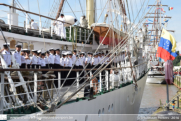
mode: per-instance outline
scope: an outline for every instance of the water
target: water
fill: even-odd
[[[141,103],[140,110],[139,109],[139,114],[151,114],[157,110],[157,109],[160,105],[160,99],[163,105],[164,104],[165,104],[167,99],[166,90],[166,84],[152,84],[146,83],[144,91],[143,96]],[[173,85],[169,85],[169,98],[170,100],[175,96],[178,89]]]

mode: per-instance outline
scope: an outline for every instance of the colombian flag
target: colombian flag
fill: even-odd
[[[168,60],[174,60],[177,55],[175,52],[176,50],[176,42],[174,38],[169,32],[164,29],[163,28],[160,41],[157,52],[158,53],[158,57],[162,58],[165,62]]]

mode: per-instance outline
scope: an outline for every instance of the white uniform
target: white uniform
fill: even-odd
[[[80,63],[79,64],[80,66],[84,66],[85,58],[84,57],[80,57],[79,60]]]
[[[28,66],[31,62],[31,59],[26,59],[25,62]]]
[[[67,57],[65,58],[64,59],[64,63],[65,67],[68,67],[69,63],[69,59]]]
[[[45,57],[44,59],[42,58],[40,58],[41,62],[40,60],[41,64],[41,67],[46,67]]]
[[[55,56],[54,55],[50,53],[49,58],[48,56],[48,60],[49,64],[54,64],[54,60]]]
[[[110,63],[108,61],[110,60],[109,57],[105,57],[105,64],[106,64]]]
[[[41,59],[38,55],[37,60],[38,58],[37,65],[41,65]]]
[[[99,64],[103,63],[101,61],[102,59],[100,58],[103,58],[98,56],[98,62]],[[100,62],[101,63],[99,63],[99,62]]]
[[[25,57],[23,56],[21,56],[21,61],[22,65],[24,63],[26,63]]]
[[[9,51],[4,50],[2,53],[3,55],[4,61],[6,62],[7,66],[11,65],[11,56]]]
[[[59,21],[56,21],[55,23],[57,24],[55,26],[56,30],[55,28],[56,32],[57,35],[63,37],[61,38],[66,38],[66,31],[64,25],[65,24],[61,22],[60,21],[62,21],[64,22],[66,20],[64,18],[60,17],[56,20],[61,20]]]
[[[97,65],[99,63],[99,59],[98,58],[94,58],[92,59],[93,65]]]
[[[115,63],[117,63],[117,56],[116,56],[113,61]]]
[[[33,22],[31,22],[31,29],[38,29],[38,27],[37,23]]]
[[[21,57],[20,52],[16,51],[13,53],[13,54],[16,60],[16,61],[19,65],[20,67],[21,65]]]
[[[68,60],[68,62],[67,66],[70,67],[72,67],[72,61],[73,63],[72,58],[68,58],[67,62]]]
[[[60,55],[57,55],[56,53],[54,60],[54,64],[59,64],[60,66]]]
[[[49,64],[48,57],[45,57],[45,63],[48,64]]]
[[[91,65],[91,59],[92,58],[88,57],[85,59],[85,63],[86,61],[89,65],[90,62]]]
[[[79,58],[78,58],[75,64],[77,66],[81,65],[80,64]]]
[[[64,66],[64,59],[66,59],[62,57],[60,60],[60,64],[63,68]]]
[[[72,59],[73,65],[75,63],[76,59],[76,55],[74,54],[73,53]]]
[[[32,66],[33,64],[37,65],[38,59],[37,57],[33,55],[31,58],[31,62]]]

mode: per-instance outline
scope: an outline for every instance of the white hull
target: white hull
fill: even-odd
[[[127,114],[138,114],[142,97],[147,77],[146,73],[145,76],[141,78],[138,82],[138,89],[139,90],[135,91],[133,84],[121,88],[108,93],[97,96],[95,99],[91,100],[85,100],[68,104],[64,105],[60,108],[55,111],[56,112],[50,113],[46,116],[48,117],[57,118],[59,117],[59,119],[62,117],[74,117],[67,120],[72,121],[135,121],[137,117],[137,115],[132,115],[128,116]],[[45,119],[41,119],[40,116],[46,117],[44,114],[42,116],[41,114],[37,115],[31,114],[31,115],[27,115],[24,117],[31,117],[32,115],[37,116],[38,120],[46,120],[46,118]],[[116,115],[103,115],[105,114],[118,114]],[[53,118],[52,120],[47,118],[48,121],[53,121]],[[31,119],[31,121],[33,121],[36,119]],[[126,114],[124,115],[118,115],[120,114]],[[85,120],[87,116],[88,120]],[[26,119],[28,120],[27,121],[30,121],[30,119]],[[13,120],[16,121],[20,121],[18,120]],[[22,120],[25,121],[26,121],[26,120]]]
[[[165,77],[166,76],[162,75],[166,73],[163,71],[151,71],[151,69],[148,73],[148,77],[146,82],[148,83],[155,84],[164,84],[165,82]]]
[[[156,84],[163,84],[165,81],[165,76],[156,76],[152,77],[148,77],[146,81],[147,83]]]

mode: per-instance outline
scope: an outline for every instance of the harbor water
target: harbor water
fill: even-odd
[[[166,92],[166,84],[152,84],[146,83],[142,99],[140,108],[139,113],[140,114],[151,114],[157,110],[157,109],[160,105],[160,100],[162,104],[165,104],[166,102],[167,97]],[[178,89],[173,85],[169,85],[169,99],[173,99],[171,98],[174,97]]]

